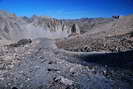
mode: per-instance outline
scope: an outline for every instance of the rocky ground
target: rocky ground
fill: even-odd
[[[4,11],[0,11],[0,89],[133,89],[133,28],[133,15],[127,16],[113,16],[113,18],[84,18],[72,20],[60,20],[44,16],[34,16],[30,18],[26,17],[19,17],[14,14],[9,13]]]
[[[100,51],[115,52],[119,52],[123,51],[132,50],[133,48],[133,15],[129,15],[131,16],[125,16],[118,18],[120,19],[115,20],[112,22],[105,24],[103,24],[97,27],[98,26],[95,26],[89,31],[83,34],[71,37],[61,40],[57,40],[57,42],[56,43],[59,48],[62,48],[66,50],[77,52],[83,52]]]
[[[73,53],[60,49],[57,48],[54,40],[44,39],[38,39],[33,41],[25,40],[27,41],[22,40],[17,43],[5,46],[2,46],[0,52],[0,89],[132,89],[133,80],[132,69],[128,68],[124,68],[109,66],[106,64],[102,65],[98,63],[94,62],[85,61],[82,57],[90,55],[88,54]],[[127,59],[132,59],[132,50],[128,57]],[[91,53],[94,54],[96,53]]]
[[[131,31],[130,33],[122,34],[123,35],[111,36],[95,37],[93,36],[98,34],[90,35],[88,35],[86,34],[82,36],[79,36],[64,40],[57,40],[57,42],[56,43],[59,48],[62,48],[66,50],[77,52],[84,52],[99,51],[115,52],[117,52],[131,50],[133,49],[133,34]]]

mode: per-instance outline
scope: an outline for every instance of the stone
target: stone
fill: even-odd
[[[64,76],[60,76],[58,77],[57,77],[53,80],[55,81],[59,81],[65,85],[69,85],[69,86],[73,85],[74,82],[73,81],[63,77]]]
[[[20,40],[16,43],[14,43],[7,46],[11,47],[15,47],[24,46],[24,45],[32,43],[32,40],[30,39],[24,39]]]

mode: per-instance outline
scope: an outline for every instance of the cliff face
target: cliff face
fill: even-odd
[[[71,20],[60,20],[45,16],[35,16],[35,15],[30,18],[26,17],[27,16],[21,17],[19,17],[14,14],[9,13],[4,11],[0,11],[0,39],[2,40],[6,40],[17,41],[24,38],[29,38],[33,39],[40,38],[44,37],[52,39],[64,38],[70,36],[74,36],[76,34],[84,33],[90,30],[94,27],[99,26],[101,24],[103,24],[108,23],[114,21],[111,19],[104,19],[100,18],[96,19],[90,19],[86,18]]]
[[[15,15],[2,11],[0,13],[0,39],[3,40],[16,40],[14,41],[19,40],[25,38],[29,38],[33,39],[43,37],[52,38],[50,39],[63,38],[68,36],[68,35],[72,33],[71,31],[71,27],[70,25],[66,25],[60,20],[55,20],[57,19],[41,16],[33,16],[32,18],[22,17],[18,17]]]

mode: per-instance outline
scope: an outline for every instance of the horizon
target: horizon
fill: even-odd
[[[18,16],[23,16],[30,17],[34,15],[41,16],[48,16],[53,18],[62,19],[72,19],[89,18],[100,18],[98,17],[105,18],[109,18],[113,16],[126,16],[132,14],[133,14],[133,1],[131,0],[96,0],[76,0],[78,1],[72,0],[66,0],[68,1],[63,0],[51,0],[51,3],[49,0],[30,0],[26,1],[20,0],[0,0],[0,9],[6,11],[13,13],[14,13]],[[53,4],[52,1],[54,2]],[[8,4],[8,8],[7,6]]]

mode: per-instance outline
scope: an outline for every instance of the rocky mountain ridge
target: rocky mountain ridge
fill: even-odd
[[[52,39],[63,38],[67,37],[71,35],[72,35],[73,31],[73,26],[76,26],[74,33],[78,33],[78,34],[87,32],[88,31],[92,29],[92,28],[101,24],[109,23],[113,21],[114,20],[110,18],[108,19],[101,18],[93,19],[86,19],[68,20],[60,20],[44,16],[35,16],[35,15],[30,18],[26,17],[27,16],[21,17],[17,16],[14,14],[9,13],[4,11],[0,11],[0,39],[2,40],[6,40],[17,41],[24,38],[29,38],[33,39],[41,37],[44,37]]]
[[[25,38],[29,38],[33,39],[41,37],[53,38],[57,38],[66,37],[70,34],[71,34],[71,27],[67,26],[66,26],[61,22],[52,18],[40,17],[35,16],[30,19],[26,19],[26,16],[25,18],[23,17],[18,17],[18,16],[2,11],[4,12],[0,12],[0,36],[1,40],[15,40],[15,41]]]

